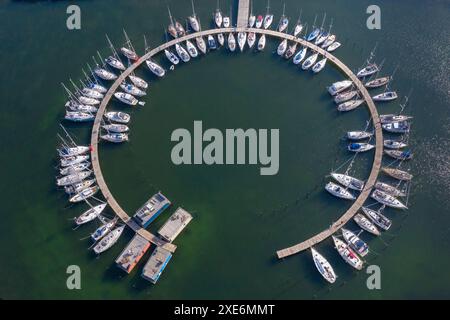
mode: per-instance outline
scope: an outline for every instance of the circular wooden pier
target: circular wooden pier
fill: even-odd
[[[383,139],[381,126],[379,116],[373,100],[361,81],[356,76],[344,63],[327,51],[303,39],[297,38],[292,35],[271,30],[242,27],[235,28],[224,28],[212,29],[186,35],[163,44],[149,51],[133,64],[124,71],[115,81],[109,89],[99,107],[94,123],[91,136],[91,140],[92,152],[91,152],[93,171],[100,189],[109,205],[119,218],[137,233],[152,243],[168,250],[174,252],[177,247],[173,244],[165,241],[154,235],[138,225],[120,206],[110,191],[106,183],[101,170],[98,151],[98,142],[100,129],[103,115],[110,100],[114,93],[122,82],[139,66],[146,60],[164,50],[176,44],[187,40],[221,33],[238,32],[253,32],[291,41],[307,47],[312,50],[324,56],[345,74],[355,85],[361,94],[369,110],[375,130],[375,137],[376,143],[375,154],[372,168],[365,187],[353,204],[341,217],[328,228],[306,240],[287,248],[277,251],[278,258],[284,258],[307,249],[324,240],[332,235],[348,222],[354,216],[364,203],[368,197],[377,179],[380,170],[383,151]]]

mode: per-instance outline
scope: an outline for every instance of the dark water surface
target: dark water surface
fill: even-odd
[[[448,253],[450,236],[450,153],[449,133],[450,125],[449,34],[450,26],[450,1],[378,1],[382,11],[382,29],[373,31],[366,28],[368,1],[286,1],[286,11],[294,24],[302,7],[304,20],[311,25],[317,13],[319,25],[324,11],[334,19],[333,30],[344,45],[335,54],[353,69],[360,68],[377,41],[377,61],[385,60],[383,70],[388,74],[398,66],[392,86],[403,97],[413,88],[409,113],[415,116],[410,144],[417,156],[409,166],[415,175],[407,213],[386,209],[386,215],[393,219],[393,227],[378,239],[363,233],[373,252],[367,257],[368,263],[380,265],[382,275],[382,290],[367,290],[365,271],[355,272],[338,256],[329,239],[317,247],[333,265],[339,277],[336,285],[328,286],[316,271],[308,252],[278,262],[274,256],[277,250],[301,241],[327,227],[351,205],[335,199],[323,190],[327,174],[350,157],[341,138],[345,131],[363,129],[369,114],[365,108],[343,115],[337,113],[324,87],[344,77],[330,64],[318,75],[302,71],[274,54],[278,41],[270,39],[264,52],[231,53],[223,49],[178,67],[161,81],[156,80],[144,65],[137,72],[151,83],[145,106],[133,110],[113,101],[109,108],[132,113],[130,143],[118,146],[101,144],[100,157],[105,178],[119,203],[131,214],[155,192],[161,189],[174,203],[149,229],[156,232],[178,205],[193,213],[194,219],[176,241],[178,249],[157,285],[153,286],[141,279],[140,273],[149,253],[130,275],[126,275],[114,265],[114,260],[133,235],[127,231],[114,247],[97,259],[88,250],[89,240],[81,240],[97,227],[93,223],[73,231],[70,219],[86,209],[82,204],[69,206],[64,195],[54,187],[55,148],[66,97],[59,83],[82,77],[81,71],[98,49],[104,56],[108,53],[104,33],[118,46],[123,43],[122,28],[126,29],[137,50],[143,53],[143,33],[152,47],[164,41],[163,28],[168,23],[166,1],[79,1],[82,13],[82,30],[69,32],[66,27],[66,2],[24,2],[0,1],[1,124],[2,129],[0,166],[2,170],[0,241],[0,298],[162,299],[233,298],[295,299],[300,298],[450,298],[450,257]],[[274,176],[259,176],[259,166],[174,166],[170,160],[170,133],[177,128],[186,128],[193,132],[193,120],[202,120],[204,128],[280,128],[280,172]],[[66,290],[66,267],[75,264],[82,269],[82,290]],[[216,1],[196,0],[196,10],[205,29],[209,25]],[[373,154],[363,154],[354,163],[352,174],[365,179],[369,173]],[[181,20],[191,12],[190,1],[169,1],[174,16]],[[66,125],[80,143],[89,143],[89,125]],[[398,112],[398,101],[378,106],[381,113]],[[282,1],[271,1],[276,23],[282,11]],[[221,1],[222,11],[237,10],[235,1]],[[265,13],[265,1],[254,1],[254,12]],[[155,58],[168,67],[163,56]],[[348,227],[357,230],[352,221]]]

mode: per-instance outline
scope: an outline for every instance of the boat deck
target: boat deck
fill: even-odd
[[[165,196],[159,192],[154,195],[139,209],[138,209],[133,217],[137,222],[141,226],[145,228],[159,216],[165,209],[169,207],[171,203]]]
[[[161,274],[167,265],[173,255],[168,251],[160,247],[156,247],[151,256],[145,265],[142,271],[142,277],[147,280],[155,284],[158,280]]]
[[[150,247],[150,242],[138,234],[137,233],[132,239],[117,258],[116,262],[117,266],[126,272],[130,273],[142,257]]]
[[[162,238],[171,243],[181,232],[193,218],[187,211],[180,207],[174,213],[159,230],[158,233]]]

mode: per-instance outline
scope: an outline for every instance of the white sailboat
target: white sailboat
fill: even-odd
[[[348,145],[347,149],[352,152],[358,153],[362,152],[366,152],[375,148],[375,146],[371,144],[367,143],[352,143]]]
[[[131,60],[136,61],[140,58],[139,57],[136,53],[126,32],[123,30],[124,35],[126,40],[126,42],[125,46],[120,48],[121,53],[126,57]]]
[[[64,187],[64,186],[68,186],[81,182],[92,174],[91,173],[90,171],[79,171],[81,172],[76,172],[62,177],[57,179],[56,182],[57,186]]]
[[[375,188],[382,191],[395,197],[404,197],[407,195],[402,191],[398,189],[398,188],[384,182],[378,181],[377,181],[375,185]]]
[[[277,50],[277,54],[280,56],[284,55],[285,51],[286,53],[287,47],[287,39],[283,39],[278,46]]]
[[[339,104],[354,98],[358,95],[358,91],[356,90],[351,90],[349,91],[348,91],[340,93],[334,97],[334,102],[337,104]]]
[[[246,40],[247,40],[247,36],[246,32],[239,32],[238,35],[238,45],[241,52],[242,52],[245,46]]]
[[[206,42],[205,41],[203,37],[196,37],[195,39],[198,49],[204,54],[206,54],[207,50]]]
[[[114,95],[115,98],[124,103],[128,105],[134,106],[137,105],[138,101],[134,96],[128,93],[120,92],[115,92]]]
[[[85,122],[92,121],[96,118],[95,117],[92,113],[88,113],[77,111],[66,111],[66,113],[64,119],[67,120],[75,122]]]
[[[258,47],[257,47],[259,51],[262,51],[265,47],[266,43],[266,39],[265,34],[262,34],[258,41]]]
[[[283,6],[283,12],[278,25],[278,30],[279,32],[283,32],[288,28],[289,20],[285,14],[285,3]]]
[[[119,123],[123,123],[125,124],[129,122],[131,117],[130,116],[130,115],[124,112],[120,112],[110,111],[111,112],[106,112],[104,115],[108,120]]]
[[[103,211],[106,207],[107,205],[108,204],[104,203],[93,207],[86,211],[74,220],[77,225],[81,225],[91,221],[98,217]]]
[[[312,247],[311,246],[311,251],[314,263],[317,269],[322,276],[325,280],[332,284],[333,283],[335,282],[337,277],[330,263],[317,251]]]
[[[93,249],[96,254],[99,254],[107,250],[113,246],[118,240],[123,232],[125,228],[125,224],[112,230],[105,236],[103,238]]]
[[[134,96],[141,97],[146,95],[146,92],[140,89],[136,86],[132,84],[124,82],[120,84],[120,88],[125,91],[125,92]]]
[[[102,128],[109,132],[116,133],[122,133],[127,132],[129,131],[129,127],[123,124],[106,124],[108,125],[103,125]]]
[[[354,217],[354,221],[364,230],[374,235],[379,236],[380,234],[379,230],[377,228],[373,223],[360,213],[357,213]]]
[[[135,76],[137,75],[131,74],[128,76],[131,82],[136,86],[144,90],[148,88],[148,83],[144,80],[142,78]]]
[[[347,89],[353,85],[353,82],[350,80],[342,80],[344,81],[339,81],[334,83],[329,87],[328,88],[328,92],[333,96]]]
[[[104,221],[104,223],[95,230],[91,235],[91,239],[95,242],[99,241],[101,239],[113,229],[116,224],[118,220],[118,217],[116,217],[108,221]],[[98,217],[101,218],[101,216]]]
[[[186,43],[187,50],[189,54],[192,58],[194,58],[198,56],[198,51],[194,44],[189,40],[187,40]]]
[[[328,45],[327,50],[328,52],[332,52],[334,51],[341,46],[341,43],[337,41],[333,42],[329,47]]]
[[[253,48],[254,45],[256,41],[256,36],[255,32],[249,32],[247,39],[247,42],[248,46],[250,49]]]
[[[327,191],[331,194],[339,198],[345,199],[348,200],[354,200],[355,198],[351,193],[344,188],[332,182],[328,182],[325,187],[326,191]]]
[[[318,53],[314,53],[306,59],[302,64],[302,69],[305,70],[306,70],[313,66],[315,62],[316,62],[318,57]]]
[[[307,53],[307,47],[302,47],[295,55],[293,59],[293,63],[297,65],[301,63],[305,57]]]
[[[229,32],[228,39],[228,47],[231,52],[234,52],[236,48],[236,41],[234,36],[232,32],[230,34]]]
[[[190,56],[186,50],[181,44],[177,43],[175,46],[177,54],[184,63],[185,61],[185,63],[190,61]]]
[[[327,61],[327,58],[324,58],[319,61],[312,67],[312,71],[315,73],[319,73],[325,66]]]
[[[146,63],[148,67],[152,73],[159,77],[163,77],[165,74],[165,70],[159,65],[155,62],[149,59],[150,60],[146,60]]]
[[[371,197],[375,200],[382,204],[393,208],[402,209],[407,209],[407,206],[393,196],[383,191],[377,189],[372,192]]]
[[[335,172],[331,173],[331,177],[344,186],[351,189],[359,191],[362,191],[364,187],[364,181],[358,179],[348,175],[344,174],[334,173]]]
[[[337,110],[341,112],[345,112],[353,110],[358,107],[364,103],[364,100],[362,99],[352,99],[354,100],[347,101],[338,105],[337,108]]]
[[[164,52],[165,55],[168,60],[174,65],[180,64],[179,63],[179,58],[172,52],[169,49],[165,49]]]
[[[106,133],[108,134],[100,135],[100,137],[101,139],[109,142],[116,143],[120,143],[129,141],[129,137],[127,133]]]
[[[79,202],[87,199],[91,197],[97,193],[99,189],[99,187],[97,186],[92,186],[94,187],[90,187],[83,190],[79,193],[70,198],[69,201],[73,203]]]
[[[217,7],[214,16],[214,21],[217,28],[221,28],[223,20],[222,14],[219,8],[219,1],[217,1]]]
[[[369,246],[354,233],[351,231],[344,228],[341,228],[342,235],[344,239],[351,248],[357,252],[359,256],[363,257],[367,255],[369,252]]]
[[[267,11],[265,17],[264,16],[263,27],[264,29],[268,29],[271,25],[273,21],[274,15],[269,13],[270,6],[269,4],[269,0],[268,0]]]
[[[368,138],[370,138],[373,134],[372,132],[362,131],[348,131],[346,135],[349,140],[360,140]]]
[[[363,262],[359,256],[344,242],[338,238],[334,236],[332,236],[333,242],[334,240],[335,247],[340,255],[343,259],[346,262],[355,269],[360,270],[363,268]]]
[[[200,26],[199,21],[196,15],[195,11],[194,4],[193,0],[191,1],[192,7],[192,11],[193,11],[191,16],[188,16],[188,20],[191,28],[194,32],[199,32],[200,30]]]

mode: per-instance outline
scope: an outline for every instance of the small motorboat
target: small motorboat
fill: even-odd
[[[302,64],[302,69],[305,70],[306,70],[313,66],[317,60],[318,56],[318,53],[314,53],[306,59]]]
[[[277,50],[277,54],[280,56],[284,55],[285,51],[286,53],[287,47],[287,39],[283,39],[278,46]]]
[[[362,257],[366,256],[369,252],[369,246],[354,233],[351,231],[344,228],[341,228],[342,235],[344,239],[350,247],[354,250]]]
[[[355,198],[351,193],[344,188],[332,182],[328,182],[325,187],[326,191],[327,191],[336,197],[348,200],[354,200]]]
[[[255,27],[257,28],[261,28],[263,24],[263,21],[264,19],[262,15],[258,15],[255,23]]]
[[[120,143],[129,141],[129,138],[127,133],[108,133],[104,135],[100,135],[100,138],[106,141],[116,143]]]
[[[125,91],[125,92],[134,96],[136,96],[141,97],[146,95],[146,92],[140,89],[136,86],[132,84],[124,82],[120,85],[120,87],[121,89]]]
[[[331,173],[331,177],[344,186],[351,189],[359,191],[362,191],[364,187],[364,183],[363,181],[348,175],[336,173]]]
[[[325,66],[327,61],[327,58],[324,58],[322,59],[315,64],[312,68],[312,70],[315,74],[320,72]]]
[[[341,43],[336,41],[332,43],[327,49],[328,52],[332,52],[334,51],[341,46]]]
[[[266,16],[264,18],[263,25],[264,29],[268,29],[271,25],[273,21],[274,16],[271,14],[266,14]]]
[[[410,160],[413,158],[413,154],[412,152],[408,150],[404,151],[400,150],[384,150],[384,153],[389,156],[395,159],[402,160]]]
[[[389,139],[385,139],[383,143],[385,148],[392,149],[399,149],[403,148],[407,146],[407,143],[405,143],[401,141]]]
[[[343,259],[346,262],[355,269],[360,270],[363,268],[363,262],[359,256],[344,242],[338,238],[334,236],[332,236],[333,242],[334,240],[335,247],[340,255]]]
[[[398,97],[397,93],[394,91],[388,91],[374,96],[371,98],[375,101],[382,102],[391,101],[397,99]]]
[[[410,126],[408,122],[406,121],[402,121],[398,122],[392,122],[382,124],[383,131],[384,130],[391,133],[408,133],[410,130]]]
[[[175,65],[179,64],[179,58],[174,53],[167,49],[165,49],[164,52],[166,57],[171,63]]]
[[[370,63],[365,67],[361,69],[357,72],[357,77],[366,77],[371,75],[379,71],[379,67],[374,63]]]
[[[181,44],[177,43],[175,46],[177,54],[184,63],[185,61],[185,63],[190,61],[190,56],[186,50]]]
[[[388,175],[396,179],[403,181],[408,181],[412,180],[413,176],[413,175],[405,171],[398,169],[394,168],[382,167],[381,170]]]
[[[349,140],[360,140],[364,139],[369,138],[372,136],[373,136],[373,132],[361,131],[348,131],[346,135]]]
[[[234,36],[233,33],[229,33],[228,38],[228,47],[231,52],[234,52],[236,48],[236,41]]]
[[[343,112],[345,112],[350,111],[355,109],[364,103],[364,100],[362,99],[353,99],[355,100],[350,100],[340,104],[337,106],[337,110]]]
[[[115,92],[114,95],[114,97],[118,99],[120,101],[128,105],[134,106],[137,105],[138,101],[134,96],[128,93],[120,92]]]
[[[330,86],[327,89],[330,94],[331,95],[333,96],[347,89],[353,85],[353,82],[350,80],[342,80],[344,81],[339,81],[334,83]]]
[[[239,32],[238,35],[238,45],[241,52],[242,52],[245,46],[245,45],[247,38],[247,34],[244,32]]]
[[[195,39],[198,49],[204,54],[206,54],[207,50],[207,48],[205,40],[204,41],[203,37],[196,37]]]
[[[311,246],[311,251],[314,263],[317,269],[322,276],[325,280],[332,284],[333,283],[335,282],[337,277],[330,263],[319,253],[312,247]]]
[[[95,117],[92,113],[88,113],[77,111],[66,111],[66,113],[64,119],[67,120],[75,122],[83,122],[92,121],[96,118]]]
[[[81,225],[91,221],[98,217],[103,211],[106,207],[107,203],[104,203],[93,207],[86,211],[78,217],[75,220],[76,225]]]
[[[105,59],[105,62],[112,67],[119,70],[123,71],[125,70],[125,66],[124,65],[120,60],[115,57],[111,56],[109,56],[109,57]]]
[[[88,162],[84,162],[86,163],[82,163],[71,166],[65,167],[60,169],[60,174],[65,176],[68,175],[77,174],[86,170],[89,169],[90,163]]]
[[[94,195],[98,192],[99,188],[98,186],[93,186],[82,190],[80,193],[76,194],[68,200],[71,201],[69,202],[75,203],[86,200]]]
[[[265,34],[262,34],[260,38],[259,39],[258,43],[258,47],[257,47],[259,51],[262,51],[265,47],[266,43],[266,39]]]
[[[358,153],[362,152],[366,152],[373,149],[375,146],[371,144],[367,143],[352,143],[348,145],[347,149],[352,152],[356,152]]]
[[[88,155],[76,155],[78,156],[73,156],[63,157],[60,159],[60,163],[62,167],[66,167],[75,165],[83,162],[88,161],[88,160],[90,156]]]
[[[57,186],[64,187],[64,186],[68,186],[82,182],[85,179],[91,175],[91,171],[79,171],[81,172],[76,172],[62,177],[57,179],[56,182]]]
[[[350,100],[354,98],[358,95],[358,91],[356,90],[351,90],[349,91],[348,91],[340,93],[334,97],[334,101],[336,104],[340,104],[346,101]]]
[[[123,124],[110,124],[106,125],[103,125],[102,128],[109,132],[116,133],[122,133],[127,132],[129,131],[129,127]]]
[[[198,51],[194,44],[189,40],[187,40],[186,43],[187,50],[189,54],[192,58],[194,58],[198,56]]]
[[[389,82],[391,78],[390,76],[386,76],[386,77],[377,78],[373,80],[371,80],[365,83],[365,87],[368,88],[377,88],[385,85]]]
[[[108,120],[119,123],[123,123],[125,124],[129,122],[131,117],[130,116],[130,115],[124,112],[120,112],[110,111],[111,112],[106,112],[104,115]]]
[[[248,46],[250,49],[253,48],[254,45],[256,41],[256,34],[254,32],[250,32],[248,33],[247,42]]]
[[[159,77],[163,77],[165,74],[165,70],[159,65],[153,61],[149,59],[150,60],[146,60],[146,63],[148,67],[152,73]]]
[[[225,40],[225,38],[223,34],[222,33],[218,33],[220,34],[217,34],[217,39],[220,46],[224,46]]]
[[[125,224],[112,230],[105,236],[103,238],[93,249],[96,254],[99,254],[107,250],[113,246],[117,241],[119,239],[125,228]]]
[[[385,114],[383,115],[379,115],[380,121],[382,124],[389,123],[397,122],[401,122],[409,120],[413,118],[412,116],[404,115],[398,114],[400,115],[392,114]]]
[[[134,75],[129,75],[129,78],[132,83],[136,86],[144,90],[148,88],[148,83],[146,81],[141,78]]]
[[[72,185],[65,186],[64,189],[67,194],[75,194],[81,192],[82,190],[91,186],[96,182],[96,179],[91,179],[87,180],[81,181],[80,182],[72,184]]]
[[[307,47],[302,47],[295,55],[293,59],[293,63],[297,65],[301,63],[305,57],[307,53]]]
[[[354,220],[358,225],[360,227],[364,230],[374,235],[379,236],[380,234],[380,232],[374,224],[364,216],[360,213],[358,213],[354,216]]]
[[[57,150],[59,156],[62,157],[69,157],[82,155],[87,153],[90,151],[90,147],[86,146],[76,146],[74,147],[63,147]]]
[[[386,183],[378,181],[375,185],[375,188],[391,195],[395,197],[404,197],[407,195],[402,191],[398,189],[398,188]]]
[[[217,45],[215,40],[213,36],[212,35],[208,35],[207,42],[208,40],[208,47],[213,50],[217,49]]]
[[[393,196],[383,191],[377,189],[372,192],[371,197],[375,200],[382,204],[393,208],[402,209],[407,209],[407,206],[403,204],[403,203]]]
[[[386,231],[391,227],[392,223],[393,222],[378,211],[373,210],[366,207],[362,207],[362,209],[365,215],[377,226],[382,229]]]

